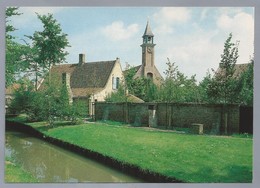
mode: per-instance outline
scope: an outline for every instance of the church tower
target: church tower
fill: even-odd
[[[154,48],[156,44],[154,44],[154,36],[151,30],[150,25],[148,20],[145,30],[145,31],[142,37],[143,38],[143,42],[141,46],[142,48],[142,73],[141,73],[143,77],[147,77],[152,79],[153,81],[154,77]]]
[[[134,79],[137,78],[148,78],[152,80],[155,85],[161,85],[163,78],[160,73],[156,67],[154,60],[155,55],[155,51],[154,48],[156,44],[154,44],[154,36],[150,27],[149,21],[148,21],[146,26],[145,31],[142,37],[143,41],[142,45],[141,43],[142,53],[142,64],[138,66],[134,67],[135,71]]]

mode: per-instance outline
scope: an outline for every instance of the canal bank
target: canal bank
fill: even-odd
[[[6,130],[14,130],[26,133],[38,138],[70,151],[71,151],[80,155],[94,160],[118,170],[141,179],[147,182],[176,182],[174,183],[181,182],[181,181],[156,173],[150,171],[146,171],[137,166],[124,162],[119,161],[113,158],[109,157],[97,152],[92,151],[86,148],[81,147],[77,145],[66,142],[65,141],[48,136],[41,132],[35,129],[29,125],[26,125],[22,123],[10,121],[6,120]]]
[[[24,171],[20,176],[20,178],[12,179],[6,179],[6,182],[15,183],[17,182],[22,183],[32,182],[27,179],[25,174],[29,173],[39,181],[37,182],[46,183],[83,183],[87,182],[104,183],[111,183],[115,182],[126,183],[133,183],[142,182],[142,180],[136,178],[120,172],[97,162],[61,148],[45,141],[21,132],[13,131],[6,131],[6,136],[5,157],[12,160],[14,166],[20,167],[20,169]],[[10,176],[9,169],[7,169],[6,174]]]

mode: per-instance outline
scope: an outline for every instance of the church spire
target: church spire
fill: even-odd
[[[148,36],[153,37],[154,36],[150,27],[149,21],[148,19],[147,23],[144,34],[143,33],[143,37]]]
[[[148,19],[147,24],[145,30],[145,31],[142,37],[143,39],[143,44],[153,44],[153,38],[154,36],[150,27],[150,24]]]

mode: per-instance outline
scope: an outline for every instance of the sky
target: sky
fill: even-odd
[[[168,58],[177,65],[179,70],[189,77],[195,74],[198,82],[206,76],[206,72],[218,68],[224,48],[224,44],[230,33],[233,34],[232,42],[239,41],[239,57],[237,63],[248,63],[250,59],[254,54],[254,7],[20,7],[19,11],[24,14],[12,17],[11,23],[18,30],[12,33],[22,43],[22,39],[26,39],[23,35],[33,35],[34,32],[43,30],[42,24],[35,14],[35,11],[41,15],[51,13],[61,26],[63,32],[68,34],[68,39],[71,47],[66,49],[69,53],[67,60],[68,63],[78,63],[78,55],[82,53],[86,54],[86,62],[113,60],[119,57],[123,71],[127,63],[133,66],[140,65],[142,57],[141,50],[142,38],[148,19],[154,36],[155,50],[155,65],[164,78],[164,72],[167,68],[166,62]]]

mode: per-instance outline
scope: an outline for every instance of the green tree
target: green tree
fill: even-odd
[[[10,18],[13,16],[17,15],[21,15],[22,14],[18,12],[18,7],[8,7],[6,10],[5,14],[6,22],[6,39],[14,39],[15,37],[10,34],[12,32],[16,30],[17,30],[14,26],[10,24]]]
[[[30,110],[30,101],[34,98],[33,87],[32,83],[27,79],[23,78],[23,79],[18,80],[19,87],[18,89],[14,91],[14,98],[11,102],[9,111],[10,111],[11,114],[15,114],[26,113]]]
[[[47,86],[45,91],[45,95],[47,107],[46,111],[48,112],[48,120],[50,125],[53,126],[55,118],[62,116],[61,104],[67,103],[68,102],[60,98],[59,92],[57,92],[57,85],[53,85],[53,79],[51,79],[51,74],[50,70],[51,66],[65,62],[68,53],[65,48],[69,47],[69,43],[67,38],[67,34],[63,34],[60,24],[54,18],[52,14],[44,15],[40,15],[36,13],[38,18],[43,24],[43,31],[38,31],[34,32],[33,36],[26,36],[32,40],[32,47],[33,51],[31,55],[30,63],[34,65],[33,69],[35,70],[35,82],[38,83],[39,70],[43,70],[44,72],[48,72],[48,77]]]
[[[127,67],[127,71],[126,69],[124,72],[125,85],[129,93],[134,94],[135,92],[135,84],[136,86],[134,79],[135,73],[136,75],[136,71],[135,67]]]
[[[196,83],[195,75],[191,76],[191,78],[189,78],[182,73],[178,70],[178,66],[175,65],[175,62],[171,63],[171,62],[168,57],[167,61],[168,60],[166,64],[167,68],[164,73],[166,77],[163,83],[160,88],[158,100],[164,102],[197,102],[198,100],[198,87]]]
[[[140,78],[134,78],[136,71],[135,67],[130,67],[129,69],[124,72],[125,84],[127,91],[128,89],[129,94],[135,95],[136,96],[147,102],[149,102],[157,100],[157,87],[153,82],[151,79],[142,77]]]
[[[227,39],[224,44],[224,48],[223,53],[221,56],[220,68],[216,71],[214,76],[211,80],[208,86],[207,93],[211,101],[214,101],[214,103],[220,103],[224,104],[223,108],[224,116],[224,133],[228,135],[228,129],[227,131],[228,123],[228,114],[229,116],[228,108],[225,106],[229,103],[234,103],[238,102],[238,98],[240,89],[238,84],[238,80],[239,79],[234,76],[236,61],[237,63],[237,58],[239,57],[238,52],[238,47],[239,43],[238,42],[234,43],[230,40],[232,40],[232,33],[230,33],[228,38]]]
[[[35,84],[35,90],[38,90],[39,82],[39,80],[43,78],[47,75],[48,71],[48,70],[42,67],[40,67],[38,61],[37,63],[38,57],[38,50],[36,46],[33,46],[26,41],[24,40],[25,43],[24,48],[24,57],[23,64],[26,69],[25,73],[29,76],[30,76],[32,80]]]
[[[26,52],[26,47],[16,42],[11,39],[7,39],[6,42],[6,50],[5,69],[5,79],[6,77],[5,83],[6,87],[7,87],[13,84],[19,77],[20,73],[26,70],[27,67],[24,63],[23,65],[24,59],[24,55]]]
[[[247,69],[245,72],[243,72],[238,81],[238,87],[241,88],[239,94],[239,101],[241,104],[253,106],[253,100],[254,90],[253,81],[254,75],[253,71],[254,67],[254,59],[251,59]]]
[[[38,67],[45,69],[50,70],[51,66],[65,62],[66,62],[66,57],[69,53],[65,49],[70,46],[67,38],[67,34],[63,33],[60,25],[57,21],[53,16],[52,14],[45,15],[41,15],[37,14],[38,20],[39,18],[43,25],[43,31],[38,31],[34,32],[33,36],[26,36],[33,41],[33,48],[38,50],[37,51],[37,56],[34,60],[37,64]]]
[[[68,117],[71,122],[71,124],[75,125],[76,124],[81,124],[83,122],[82,119],[82,118],[86,116],[87,110],[86,104],[84,102],[80,101],[76,101],[71,105],[69,105],[69,112]]]
[[[122,84],[119,84],[119,87],[117,91],[115,92],[113,92],[107,95],[105,99],[106,102],[129,102],[126,95],[125,88]]]
[[[209,98],[207,92],[209,83],[211,82],[212,78],[212,76],[209,70],[208,70],[205,77],[203,79],[199,84],[198,89],[199,94],[200,102],[210,103],[214,102],[209,100],[211,100],[211,98]]]
[[[6,41],[6,50],[5,71],[5,83],[6,87],[12,85],[15,81],[17,77],[22,71],[26,69],[26,67],[23,63],[24,55],[26,53],[26,49],[24,45],[20,44],[15,41],[15,37],[12,34],[13,31],[17,30],[14,26],[10,24],[10,21],[11,17],[20,15],[22,14],[18,12],[18,8],[16,7],[8,7],[6,10],[5,14],[6,22],[6,33],[5,37]]]
[[[239,89],[237,86],[238,86],[238,80],[233,76],[234,74],[235,69],[234,68],[237,61],[238,56],[239,58],[238,51],[238,42],[236,43],[231,42],[232,38],[232,33],[230,33],[229,36],[226,41],[225,41],[223,54],[221,56],[220,69],[217,71],[215,71],[215,75],[212,79],[208,86],[208,88],[207,93],[209,98],[213,101],[226,104],[229,103],[233,103],[237,101]]]
[[[154,84],[152,80],[148,78],[146,78],[145,81],[146,82],[145,95],[143,100],[147,102],[154,102],[158,100],[158,87]]]

